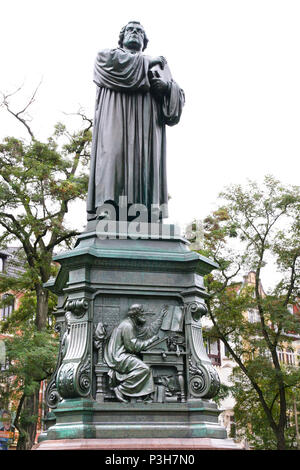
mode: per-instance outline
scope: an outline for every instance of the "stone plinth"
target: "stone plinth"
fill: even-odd
[[[124,439],[72,439],[50,440],[44,441],[34,447],[34,450],[100,450],[104,451],[129,450],[135,451],[146,450],[155,450],[159,451],[166,450],[190,451],[209,450],[241,450],[242,448],[231,440],[227,439],[199,438],[166,438],[162,439],[154,438],[148,439],[138,438]]]
[[[98,231],[96,222],[92,222],[79,237],[75,248],[71,251],[57,255],[55,259],[61,266],[57,278],[46,285],[58,295],[58,307],[56,313],[56,326],[61,335],[61,345],[56,369],[47,387],[47,401],[55,416],[55,423],[42,433],[39,449],[54,448],[119,449],[199,449],[236,448],[232,442],[227,440],[226,431],[218,422],[219,409],[211,400],[218,392],[220,383],[218,375],[206,353],[202,336],[201,318],[207,311],[205,304],[206,292],[202,277],[218,267],[212,261],[190,250],[187,241],[180,236],[172,226],[162,228],[140,239],[126,238],[126,226],[119,226],[114,238],[105,238],[105,234]],[[106,340],[95,342],[95,331],[104,327],[108,337],[126,316],[131,304],[141,304],[147,313],[149,326],[157,323],[161,316],[163,320],[159,327],[157,343],[146,350],[139,351],[138,356],[151,370],[155,387],[151,404],[131,397],[128,403],[119,402],[110,384],[110,372],[103,355]]]

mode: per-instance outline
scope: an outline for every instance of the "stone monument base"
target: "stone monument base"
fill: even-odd
[[[105,451],[126,450],[131,450],[135,451],[144,450],[177,450],[181,451],[196,450],[240,450],[243,448],[230,439],[198,438],[147,438],[123,439],[74,439],[46,440],[34,446],[33,450],[101,450]]]
[[[61,345],[56,369],[47,387],[47,403],[53,414],[35,449],[90,449],[111,451],[116,450],[163,450],[240,449],[227,436],[225,428],[218,421],[220,410],[211,400],[219,391],[219,378],[207,354],[203,340],[201,318],[208,311],[205,305],[206,293],[203,277],[219,266],[212,261],[190,250],[187,241],[179,236],[173,226],[159,226],[154,238],[152,229],[149,237],[138,239],[127,238],[128,227],[118,226],[114,238],[106,238],[94,221],[78,238],[76,247],[71,251],[57,255],[54,260],[62,265],[56,279],[50,280],[46,286],[59,297],[56,313],[56,328],[61,334]],[[147,329],[157,328],[158,339],[149,346],[136,351],[137,356],[151,371],[153,382],[153,395],[143,402],[143,395],[130,395],[127,402],[119,401],[110,382],[110,369],[104,359],[103,352],[113,331],[127,318],[130,306],[135,304],[141,305],[147,314]],[[99,346],[96,332],[100,326],[105,334]]]
[[[39,443],[34,449],[39,450],[103,450],[107,451],[120,450],[222,450],[237,450],[241,448],[227,437],[225,428],[219,424],[218,419],[220,412],[215,403],[207,400],[194,400],[183,403],[150,403],[146,404],[138,403],[98,403],[92,400],[82,399],[73,399],[61,402],[55,411],[56,423],[48,429],[46,433],[40,436]]]

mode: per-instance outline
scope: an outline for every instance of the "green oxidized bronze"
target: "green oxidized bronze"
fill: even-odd
[[[128,207],[137,202],[149,210],[149,205],[165,203],[167,199],[165,164],[165,125],[173,125],[179,122],[184,100],[183,92],[172,78],[165,59],[146,56],[142,53],[147,41],[144,29],[137,22],[131,22],[122,30],[118,48],[99,52],[95,67],[97,95],[88,202],[88,221],[86,229],[78,238],[74,249],[56,256],[54,260],[62,265],[56,278],[46,284],[59,297],[56,314],[57,328],[60,332],[60,350],[55,371],[47,387],[47,404],[54,412],[57,423],[50,427],[43,439],[166,437],[226,437],[226,432],[218,422],[219,409],[209,400],[218,393],[220,383],[218,375],[206,353],[202,336],[201,317],[207,313],[205,302],[207,295],[202,278],[218,265],[188,248],[188,242],[177,233],[174,226],[160,223],[154,235],[147,215],[148,232],[138,239],[127,236],[130,221],[120,217],[119,196],[127,196]],[[109,202],[114,206],[117,223],[111,236],[104,236],[98,224],[105,219],[101,207]]]

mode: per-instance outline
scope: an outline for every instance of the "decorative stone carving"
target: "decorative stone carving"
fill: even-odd
[[[73,313],[73,315],[77,317],[78,319],[83,317],[86,312],[88,309],[89,304],[87,300],[83,298],[84,299],[80,299],[70,300],[66,303],[66,310],[67,310]]]
[[[96,401],[113,400],[115,396],[119,401],[139,401],[143,399],[160,402],[169,401],[186,401],[185,359],[184,312],[181,306],[164,304],[159,307],[159,313],[146,306],[134,305],[130,308],[128,313],[136,309],[139,311],[137,316],[131,314],[114,328],[108,341],[108,336],[105,326],[102,322],[98,322],[94,327],[93,343],[97,353],[95,368],[96,380]],[[138,374],[142,370],[149,375],[148,381],[151,385],[151,390],[147,388],[147,394],[140,390],[134,390],[133,378],[135,368]],[[121,370],[119,360],[115,365],[114,358],[118,356],[119,349],[126,353],[131,358],[130,365],[126,363],[126,371]],[[129,376],[131,392],[119,393],[118,384],[126,385],[126,376]],[[129,335],[119,333],[124,329],[130,331]],[[136,363],[133,357],[137,354]],[[110,391],[114,392],[114,396],[111,396]],[[152,374],[155,375],[153,384]]]
[[[151,336],[147,339],[140,339],[139,331],[146,322],[146,314],[142,305],[134,304],[128,309],[128,315],[113,331],[104,351],[105,361],[109,367],[109,371],[110,383],[118,400],[126,403],[131,398],[144,398],[149,399],[155,388],[151,369],[136,355],[159,339],[155,332],[161,327],[161,321],[157,325],[154,321],[149,328]],[[143,335],[146,335],[146,330],[142,329]]]
[[[206,315],[208,310],[205,304],[201,302],[194,301],[187,304],[186,305],[186,315],[190,314],[191,315],[194,322],[198,322],[201,318],[202,316]]]
[[[87,208],[88,216],[87,227],[78,238],[74,249],[57,255],[54,260],[62,265],[55,280],[49,280],[46,286],[59,296],[61,309],[66,295],[70,295],[65,305],[66,326],[62,333],[58,365],[48,391],[49,401],[53,406],[63,398],[55,411],[57,423],[48,430],[47,439],[79,439],[146,438],[170,436],[174,438],[223,437],[223,432],[217,422],[218,416],[216,405],[203,401],[199,407],[199,398],[214,396],[218,387],[218,378],[205,351],[202,337],[201,318],[207,311],[203,300],[207,295],[202,277],[218,267],[215,263],[190,250],[174,226],[162,224],[155,233],[146,233],[152,237],[128,238],[129,224],[135,216],[133,203],[143,204],[147,210],[147,221],[166,219],[168,195],[166,183],[165,147],[165,126],[179,123],[185,95],[172,78],[166,62],[162,57],[154,58],[141,54],[147,40],[143,27],[132,21],[121,32],[119,48],[100,51],[96,59],[94,80],[97,86],[97,96]],[[111,207],[113,220],[118,221],[108,237],[102,237],[106,202]],[[121,403],[94,403],[92,399],[96,390],[96,401],[144,402],[151,400],[165,405],[125,405]],[[125,315],[132,309],[142,313],[143,308],[148,320],[146,324]],[[110,336],[108,340],[105,323]],[[137,112],[132,114],[132,105]],[[123,113],[119,112],[120,102]]]
[[[194,364],[190,356],[189,363],[189,385],[188,383],[189,390],[192,396],[196,398],[210,398],[215,397],[219,390],[220,382],[219,377],[212,365],[206,364],[205,366],[200,364]]]
[[[90,353],[87,357],[86,361],[79,367],[78,374],[78,380],[79,388],[81,391],[83,395],[87,394],[90,392],[91,382],[90,374],[91,368],[91,362]]]
[[[75,382],[75,376],[76,364],[68,362],[61,366],[58,373],[57,378],[56,384],[60,394],[64,398],[71,398],[76,397]]]
[[[99,322],[95,327],[95,329],[93,337],[94,347],[97,351],[98,353],[97,362],[98,364],[102,364],[104,360],[104,355],[103,357],[104,351],[104,345],[105,341],[107,338],[107,331],[106,329],[107,325],[102,323],[103,322]]]
[[[60,342],[59,353],[55,370],[51,377],[49,381],[46,389],[45,396],[46,402],[49,408],[53,409],[56,408],[59,403],[62,399],[57,389],[56,383],[56,379],[57,373],[62,362],[63,356],[63,344],[66,333],[68,327],[67,316],[64,321],[58,321],[54,328],[56,332],[60,334]]]
[[[193,301],[185,305],[186,323],[186,339],[188,344],[189,354],[187,366],[187,371],[188,393],[190,398],[211,398],[217,395],[220,386],[220,382],[218,374],[207,355],[203,341],[201,321],[201,317],[207,313],[207,307],[203,302]]]
[[[89,341],[90,333],[87,318],[83,318],[87,312],[89,305],[88,301],[83,298],[70,300],[66,302],[65,309],[67,310],[66,315],[67,327],[61,343],[61,351],[62,363],[56,375],[56,385],[59,395],[64,398],[87,397],[91,392],[91,352],[89,349]]]
[[[54,376],[48,384],[46,391],[46,402],[49,408],[56,408],[58,404],[62,399],[60,395],[57,390],[55,378]]]
[[[99,322],[94,326],[93,342],[94,348],[97,352],[97,358],[95,367],[96,381],[96,400],[103,403],[105,396],[105,376],[108,371],[108,367],[105,363],[104,358],[104,348],[105,342],[108,337],[107,328],[107,324]]]

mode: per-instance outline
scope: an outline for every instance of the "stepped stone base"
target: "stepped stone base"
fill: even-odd
[[[34,446],[33,450],[106,450],[104,451],[117,450],[179,450],[183,451],[188,450],[240,450],[243,448],[230,439],[193,438],[165,438],[163,439],[152,438],[148,439],[71,439],[49,440],[44,441]]]
[[[234,442],[227,438],[226,429],[217,422],[220,411],[215,403],[208,401],[218,393],[219,378],[205,350],[202,334],[201,318],[206,312],[205,304],[206,292],[203,277],[218,267],[214,262],[190,250],[187,242],[170,226],[166,235],[160,226],[155,238],[135,239],[127,238],[119,226],[115,239],[100,237],[99,228],[89,223],[87,230],[78,237],[77,244],[73,250],[57,255],[54,259],[62,266],[56,278],[49,281],[46,286],[59,297],[55,314],[57,328],[61,333],[61,345],[67,343],[67,350],[61,348],[56,369],[48,385],[46,396],[53,414],[35,449],[40,450],[148,450],[210,450],[241,449]],[[152,403],[129,402],[123,403],[117,401],[109,386],[108,371],[99,352],[94,349],[94,330],[99,323],[106,324],[110,333],[126,317],[129,307],[136,303],[143,305],[145,309],[158,317],[165,306],[182,314],[182,322],[161,331],[162,341],[168,340],[168,332],[177,332],[184,345],[177,344],[177,350],[167,347],[165,343],[152,349],[140,352],[141,358],[151,369],[156,380],[157,395]],[[173,377],[174,389],[166,395],[159,381],[160,377]],[[69,319],[66,323],[67,312]]]

